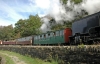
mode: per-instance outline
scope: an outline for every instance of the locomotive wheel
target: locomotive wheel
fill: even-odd
[[[95,40],[94,39],[93,44],[96,45],[100,44],[100,41],[99,40]]]
[[[86,43],[89,45],[93,44],[94,43],[93,40],[90,40]]]

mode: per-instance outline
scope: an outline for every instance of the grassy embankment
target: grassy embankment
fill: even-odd
[[[34,59],[30,57],[21,55],[17,53],[6,51],[0,51],[0,55],[1,53],[2,54],[3,58],[4,57],[6,61],[6,64],[15,64],[11,57],[10,57],[6,55],[4,55],[7,54],[11,56],[15,56],[19,58],[19,60],[23,61],[27,64],[58,64],[58,62],[54,61],[50,62],[46,62],[37,58],[34,58]],[[2,53],[6,53],[4,54],[3,55]]]

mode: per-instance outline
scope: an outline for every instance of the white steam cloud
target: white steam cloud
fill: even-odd
[[[88,12],[88,14],[92,14],[100,11],[100,0],[83,0],[82,4],[81,5],[82,8]]]
[[[44,18],[42,19],[43,23],[41,27],[43,33],[44,32],[45,32],[50,30],[50,26],[48,21],[50,20],[48,18]]]
[[[78,4],[74,4],[74,2],[72,2],[69,0],[68,0],[66,5],[62,5],[60,2],[60,0],[53,0],[48,2],[51,2],[48,4],[50,4],[49,8],[50,6],[48,13],[47,14],[54,18],[57,24],[58,23],[62,23],[63,19],[65,21],[70,21],[74,19],[75,19],[76,16],[81,15],[82,15],[82,11],[84,10],[85,11],[90,15],[100,11],[100,0],[84,0],[80,3]],[[50,31],[50,26],[49,28],[50,25],[48,21],[50,20],[47,18],[41,20],[44,20],[44,23],[41,27],[41,28],[43,31],[44,32],[48,31],[49,29]]]

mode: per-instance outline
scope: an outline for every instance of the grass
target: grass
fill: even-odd
[[[14,61],[11,61],[13,60],[9,57],[5,55],[1,54],[0,54],[3,58],[4,56],[4,58],[6,62],[4,63],[9,64],[14,64]]]
[[[59,63],[53,60],[51,61],[53,62],[46,62],[37,58],[33,58],[26,56],[24,56],[14,52],[4,51],[1,50],[0,52],[5,53],[7,53],[9,55],[15,56],[19,58],[19,59],[23,61],[27,64],[57,64]],[[14,64],[14,63],[11,59],[11,58],[5,55],[2,56],[6,59],[6,64]]]

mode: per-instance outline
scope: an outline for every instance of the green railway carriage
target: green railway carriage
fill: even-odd
[[[67,40],[69,35],[70,37],[71,33],[71,29],[67,28],[67,29],[55,31],[54,32],[50,32],[38,35],[34,36],[34,44],[62,44],[68,42],[68,40],[66,42],[66,38],[67,36]],[[66,33],[67,33],[67,34],[66,35]]]

